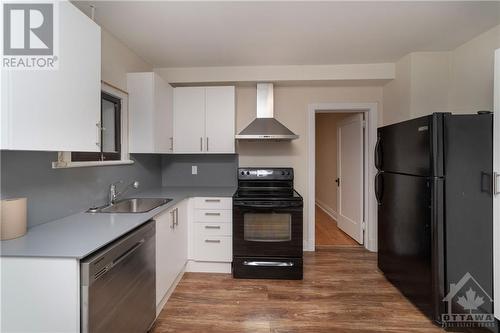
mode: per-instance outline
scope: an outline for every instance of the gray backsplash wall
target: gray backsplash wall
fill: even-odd
[[[205,154],[177,155],[173,155],[163,155],[162,160],[162,182],[163,186],[236,186],[237,182],[238,154]],[[198,169],[198,175],[192,175],[191,168],[195,164]]]
[[[33,226],[83,211],[90,207],[104,204],[107,200],[109,186],[112,182],[123,180],[125,185],[137,179],[140,183],[139,191],[154,187],[161,186],[162,179],[161,172],[161,156],[136,154],[131,156],[135,163],[131,165],[59,169],[51,169],[51,163],[57,160],[57,153],[53,152],[1,151],[1,189],[0,194],[1,198],[28,197],[28,226]],[[132,190],[127,194],[134,194]]]

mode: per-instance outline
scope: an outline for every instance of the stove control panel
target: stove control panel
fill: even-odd
[[[293,168],[238,168],[238,179],[241,180],[293,180]]]

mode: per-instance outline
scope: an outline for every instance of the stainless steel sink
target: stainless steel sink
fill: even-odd
[[[102,213],[142,213],[147,212],[160,206],[172,201],[172,199],[159,198],[131,198],[129,199],[125,199],[118,201],[111,205],[96,209],[97,210],[89,210],[89,212]]]

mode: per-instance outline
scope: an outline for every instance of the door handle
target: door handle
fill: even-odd
[[[100,121],[96,123],[97,133],[96,146],[101,147],[102,136],[102,132],[101,123]]]
[[[210,138],[206,137],[206,150],[208,153],[209,149],[209,139]]]
[[[375,194],[378,205],[380,205],[382,204],[381,199],[382,201],[383,187],[383,176],[381,172],[378,172],[375,177],[375,181],[374,186],[375,184]]]
[[[336,178],[335,181],[336,182],[338,187],[340,187],[340,178]]]
[[[375,146],[374,159],[374,163],[377,169],[380,170],[381,170],[382,166],[382,155],[380,143],[381,139],[380,136],[377,136],[377,141]]]
[[[134,252],[144,243],[145,243],[145,239],[141,239],[141,240],[128,250],[119,257],[112,262],[112,267],[117,265],[128,257]]]
[[[500,173],[494,172],[493,175],[493,194],[495,195],[499,195],[500,193]]]
[[[203,137],[200,137],[200,151],[203,151]]]
[[[175,224],[177,227],[179,223],[178,214],[178,208],[175,208],[174,213],[175,211]]]
[[[170,151],[173,151],[173,137],[170,137]]]
[[[171,224],[170,228],[173,229],[175,228],[175,210],[173,210],[170,212],[171,216]]]
[[[208,216],[219,216],[222,214],[220,213],[214,213],[206,212],[205,215]]]
[[[244,261],[243,264],[245,266],[254,266],[273,267],[290,267],[294,266],[294,263],[292,262],[284,262],[262,261]]]

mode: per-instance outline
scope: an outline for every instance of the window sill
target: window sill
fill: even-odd
[[[77,162],[66,162],[62,161],[52,162],[52,168],[55,169],[69,168],[88,167],[103,166],[126,165],[134,164],[134,160],[115,160],[111,161],[99,161]]]

